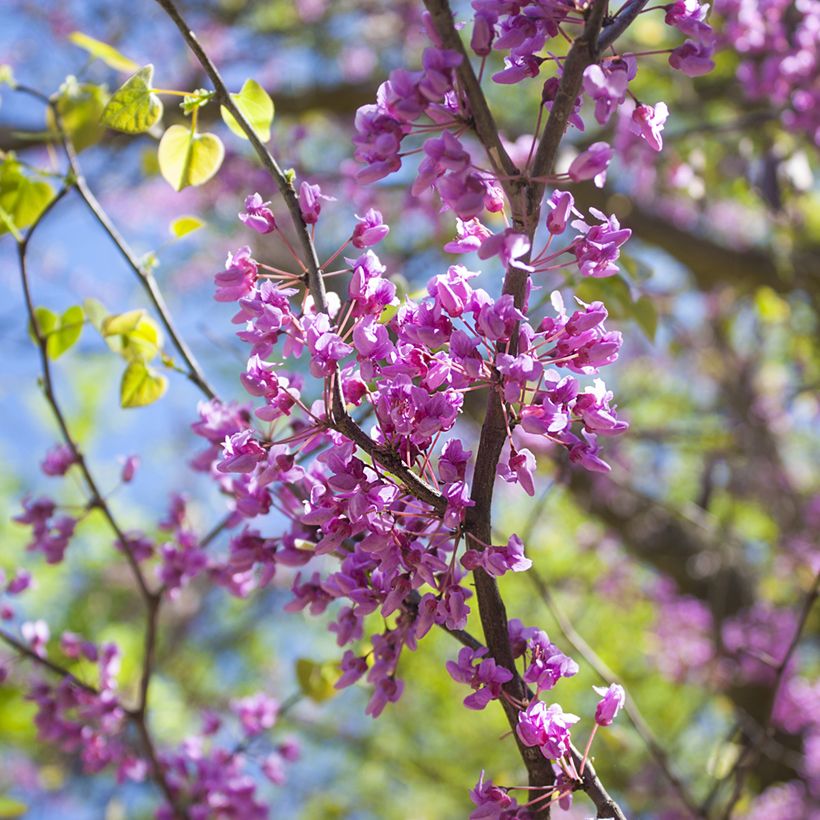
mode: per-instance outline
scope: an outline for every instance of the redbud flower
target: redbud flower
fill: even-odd
[[[260,692],[253,695],[231,702],[231,709],[238,717],[245,732],[249,735],[257,735],[272,727],[277,719],[279,708],[279,702]]]
[[[555,190],[547,201],[550,210],[547,215],[546,220],[546,225],[549,232],[554,235],[561,234],[565,230],[567,222],[574,209],[574,198],[571,193],[559,190]]]
[[[41,469],[46,475],[53,476],[63,476],[67,471],[77,460],[76,456],[73,449],[67,445],[63,444],[59,444],[49,450],[41,464]]]
[[[715,66],[712,56],[715,48],[713,44],[699,43],[690,39],[685,41],[682,45],[674,49],[668,58],[669,65],[691,77],[701,76],[712,71]]]
[[[613,155],[613,149],[605,142],[596,142],[575,158],[569,168],[568,172],[571,179],[576,182],[592,179],[597,187],[603,187],[606,179],[606,171]]]
[[[610,726],[624,704],[625,700],[625,692],[622,686],[615,684],[611,684],[608,688],[593,686],[594,691],[603,698],[596,707],[595,718],[596,723],[600,726]]]
[[[507,229],[502,233],[488,237],[482,244],[478,252],[479,259],[487,259],[498,255],[504,268],[513,267],[529,271],[534,269],[520,259],[530,251],[530,242],[526,235],[517,232],[512,229]]]
[[[544,702],[534,698],[525,711],[519,712],[516,731],[524,746],[538,746],[546,758],[553,760],[561,757],[570,750],[570,726],[581,719],[575,715],[564,712],[559,704],[548,705]]]
[[[654,107],[643,104],[637,106],[632,113],[632,121],[630,125],[632,132],[642,137],[653,150],[660,151],[663,145],[661,133],[668,116],[668,109],[665,103],[659,102]]]
[[[223,302],[236,301],[251,294],[257,278],[258,269],[256,261],[251,257],[250,247],[244,246],[234,254],[229,253],[226,260],[224,271],[215,275],[215,283],[217,287],[214,299]]]
[[[299,191],[299,203],[302,216],[306,224],[315,224],[318,220],[321,210],[321,200],[331,201],[335,201],[334,197],[329,196],[322,194],[320,186],[302,182]]]
[[[239,214],[240,220],[254,230],[261,234],[265,234],[270,233],[275,230],[277,226],[275,218],[269,206],[271,202],[263,202],[261,195],[257,192],[245,198],[245,211]]]
[[[488,237],[492,236],[492,232],[480,222],[477,218],[475,218],[465,221],[457,218],[456,232],[457,230],[457,239],[449,242],[444,246],[445,252],[452,253],[467,253],[477,251]]]
[[[386,237],[390,229],[383,221],[383,217],[380,211],[370,208],[363,217],[356,216],[358,223],[354,229],[351,241],[354,247],[363,249],[379,243]]]
[[[138,455],[130,455],[124,459],[124,460],[121,472],[121,481],[124,483],[129,483],[133,478],[140,464],[140,459]]]

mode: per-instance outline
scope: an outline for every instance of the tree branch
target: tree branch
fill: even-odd
[[[172,0],[156,0],[178,28],[188,46],[207,74],[214,88],[218,102],[230,111],[248,138],[256,154],[275,183],[287,207],[302,250],[307,271],[308,287],[318,312],[328,313],[326,294],[322,272],[311,234],[303,218],[297,194],[290,180],[232,99],[219,72],[178,10]],[[332,407],[327,408],[329,426],[345,435],[393,474],[418,498],[441,512],[446,505],[439,492],[428,484],[405,465],[398,455],[377,445],[356,423],[346,411],[337,369],[331,380]]]
[[[79,446],[72,435],[55,391],[47,349],[47,339],[43,334],[37,319],[28,276],[27,251],[35,232],[47,216],[71,189],[67,184],[58,193],[24,235],[17,242],[19,268],[26,311],[39,353],[43,391],[66,445],[71,449],[91,497],[89,506],[100,510],[120,544],[146,607],[145,654],[141,675],[139,704],[136,710],[129,712],[137,727],[157,784],[165,796],[175,816],[180,818],[185,817],[170,788],[159,760],[146,721],[147,697],[152,672],[157,620],[161,600],[160,593],[151,591],[139,562],[128,547],[127,537],[101,492]],[[46,666],[57,673],[64,671],[50,661]],[[35,653],[29,651],[24,654],[42,661]],[[3,635],[3,639],[10,643],[9,636]],[[16,643],[16,649],[24,645]]]

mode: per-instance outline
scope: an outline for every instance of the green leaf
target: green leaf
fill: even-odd
[[[76,30],[70,34],[68,38],[70,42],[85,50],[93,57],[99,59],[115,70],[130,74],[136,72],[139,68],[139,64],[127,57],[111,46]]]
[[[205,225],[204,221],[195,216],[188,215],[184,215],[172,221],[169,227],[171,234],[178,239],[183,237],[201,228]]]
[[[21,817],[28,811],[28,805],[7,795],[2,795],[0,798],[0,817],[4,820]]]
[[[107,337],[117,335],[128,335],[136,329],[140,321],[146,314],[145,309],[137,309],[120,314],[111,315],[102,321],[102,336]]]
[[[108,98],[107,90],[101,86],[89,84],[79,84],[74,76],[69,76],[61,87],[56,103],[63,129],[78,152],[99,142],[106,132],[101,120]],[[49,128],[56,131],[56,125],[51,109],[47,109],[47,120]]]
[[[159,144],[158,157],[161,174],[175,190],[180,191],[189,186],[197,186],[205,183],[215,174],[222,162],[224,155],[224,147],[220,139],[212,134],[206,133],[200,134],[181,125],[173,125],[167,129]]]
[[[54,190],[49,183],[39,180],[31,180],[23,174],[20,164],[12,157],[5,160],[0,166],[0,209],[6,217],[0,220],[0,235],[10,229],[9,220],[17,231],[24,229],[36,221],[54,197]]]
[[[0,64],[0,86],[7,85],[12,88],[14,88],[16,84],[14,77],[13,70],[11,66],[7,64]]]
[[[301,658],[296,661],[296,675],[300,688],[305,695],[316,702],[320,703],[331,698],[338,693],[334,686],[339,677],[339,670],[338,665],[332,662],[319,663],[307,658]]]
[[[239,93],[229,95],[237,107],[262,141],[266,142],[270,139],[272,122],[274,117],[274,104],[271,98],[262,86],[253,79],[248,79],[243,85]],[[222,105],[221,112],[223,120],[233,133],[244,139],[249,139],[233,115]]]
[[[147,131],[162,117],[163,105],[159,97],[152,92],[154,66],[150,64],[140,69],[127,80],[112,96],[105,108],[102,117],[102,122],[113,129],[127,133],[135,134]]]
[[[158,400],[167,390],[167,379],[163,376],[158,374],[140,360],[133,360],[123,373],[120,389],[120,403],[123,408],[129,408],[147,406]]]
[[[147,316],[143,316],[132,331],[125,338],[125,345],[121,354],[130,360],[139,359],[145,362],[152,360],[158,353],[163,343],[162,332],[153,319]]]
[[[108,312],[104,305],[97,299],[88,297],[84,300],[83,305],[84,311],[87,318],[94,328],[102,334],[102,327],[104,320],[109,316]]]
[[[56,329],[60,321],[58,315],[46,307],[35,307],[34,312],[38,330],[41,337],[47,338],[50,333]],[[29,332],[32,339],[37,344],[37,337],[32,326],[29,326]]]
[[[643,295],[632,305],[632,314],[633,318],[649,340],[650,342],[654,342],[657,330],[659,317],[655,303],[649,296]]]
[[[48,356],[52,359],[56,359],[69,349],[77,342],[81,335],[85,320],[83,308],[78,304],[67,309],[61,316],[57,327],[48,334],[46,348]]]

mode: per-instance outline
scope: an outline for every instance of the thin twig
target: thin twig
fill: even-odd
[[[567,641],[605,683],[617,683],[623,686],[623,681],[600,657],[577,631],[558,605],[543,577],[532,567],[527,573],[535,588],[547,607]],[[627,716],[662,772],[674,789],[682,803],[695,818],[700,816],[699,809],[681,778],[673,771],[666,752],[652,731],[632,698],[627,697],[624,707]]]
[[[774,671],[774,681],[769,693],[769,700],[764,719],[761,725],[761,733],[768,739],[772,733],[771,723],[779,692],[784,679],[786,670],[798,646],[812,610],[820,592],[820,572],[815,577],[812,586],[805,597],[794,633],[784,656]],[[724,777],[724,782],[728,782],[734,777],[733,791],[721,816],[723,820],[729,820],[737,803],[742,795],[744,783],[749,770],[761,754],[762,744],[759,740],[753,743],[748,737],[744,752],[740,755],[729,773]]]
[[[158,758],[146,721],[147,698],[152,668],[160,595],[149,588],[142,568],[128,545],[128,540],[105,498],[102,494],[78,444],[72,435],[55,391],[47,347],[47,338],[42,332],[36,314],[29,281],[27,255],[29,245],[37,229],[52,210],[65,196],[71,188],[66,186],[61,189],[28,230],[17,242],[19,268],[24,301],[29,322],[38,349],[44,395],[60,430],[64,442],[72,452],[90,495],[90,507],[101,511],[121,546],[146,608],[145,649],[140,685],[140,701],[137,709],[130,713],[142,739],[145,752],[151,762],[154,778],[176,816],[184,816],[170,788]]]

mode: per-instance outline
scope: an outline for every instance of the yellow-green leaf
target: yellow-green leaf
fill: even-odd
[[[339,677],[338,665],[331,662],[319,663],[307,658],[301,658],[296,661],[296,674],[299,685],[303,693],[308,697],[317,702],[322,702],[329,699],[338,693],[334,686]]]
[[[111,46],[79,31],[75,31],[68,36],[69,41],[88,52],[93,57],[99,59],[113,69],[127,73],[135,73],[139,68],[139,64],[122,54],[118,50]]]
[[[7,795],[2,795],[0,798],[0,817],[4,820],[21,817],[27,812],[28,806],[24,803]]]
[[[149,316],[143,316],[139,321],[134,329],[124,337],[124,345],[122,351],[122,355],[129,360],[140,359],[146,363],[156,356],[163,343],[162,334],[157,324]]]
[[[253,79],[248,79],[243,85],[239,93],[230,95],[232,100],[263,142],[267,142],[271,135],[271,127],[274,116],[274,104],[271,98],[262,86]],[[223,120],[233,133],[244,139],[249,139],[233,115],[222,105],[221,112]]]
[[[74,76],[69,76],[61,87],[56,103],[63,129],[78,152],[100,141],[106,130],[100,121],[108,99],[107,90],[101,86],[89,84],[79,84]],[[52,111],[47,109],[47,121],[50,129],[57,130]]]
[[[0,64],[0,86],[7,85],[13,88],[16,84],[14,77],[13,70],[11,66],[7,64]]]
[[[69,308],[62,314],[56,327],[47,334],[46,350],[50,358],[56,359],[73,346],[78,340],[82,332],[85,320],[84,312],[81,306],[76,305]]]
[[[163,105],[159,97],[152,92],[154,66],[150,64],[141,68],[126,81],[113,95],[103,111],[102,122],[112,128],[127,133],[135,134],[147,131],[162,117]]]
[[[163,396],[167,388],[167,379],[154,371],[141,360],[134,360],[127,367],[123,375],[120,388],[120,403],[123,408],[129,408],[146,406],[156,401]]]
[[[102,321],[102,335],[106,337],[116,335],[127,335],[137,328],[140,321],[146,314],[145,309],[137,309],[120,314],[110,315]]]
[[[188,215],[184,215],[172,221],[169,227],[171,234],[176,238],[181,238],[201,228],[205,225],[204,221],[195,216]]]
[[[189,186],[197,186],[206,182],[216,173],[222,162],[224,155],[224,147],[220,139],[212,134],[206,133],[200,134],[181,125],[173,125],[167,129],[160,142],[158,152],[159,167],[162,175],[177,192]]]
[[[0,221],[0,235],[13,227],[16,232],[31,225],[37,220],[53,198],[54,190],[50,184],[41,180],[31,180],[23,174],[20,165],[12,157],[0,164],[0,211],[5,215]]]
[[[46,338],[59,325],[59,318],[57,314],[45,307],[35,307],[34,311],[37,327],[41,337]],[[29,327],[30,336],[35,343],[37,342],[37,336],[34,332],[33,327]]]

